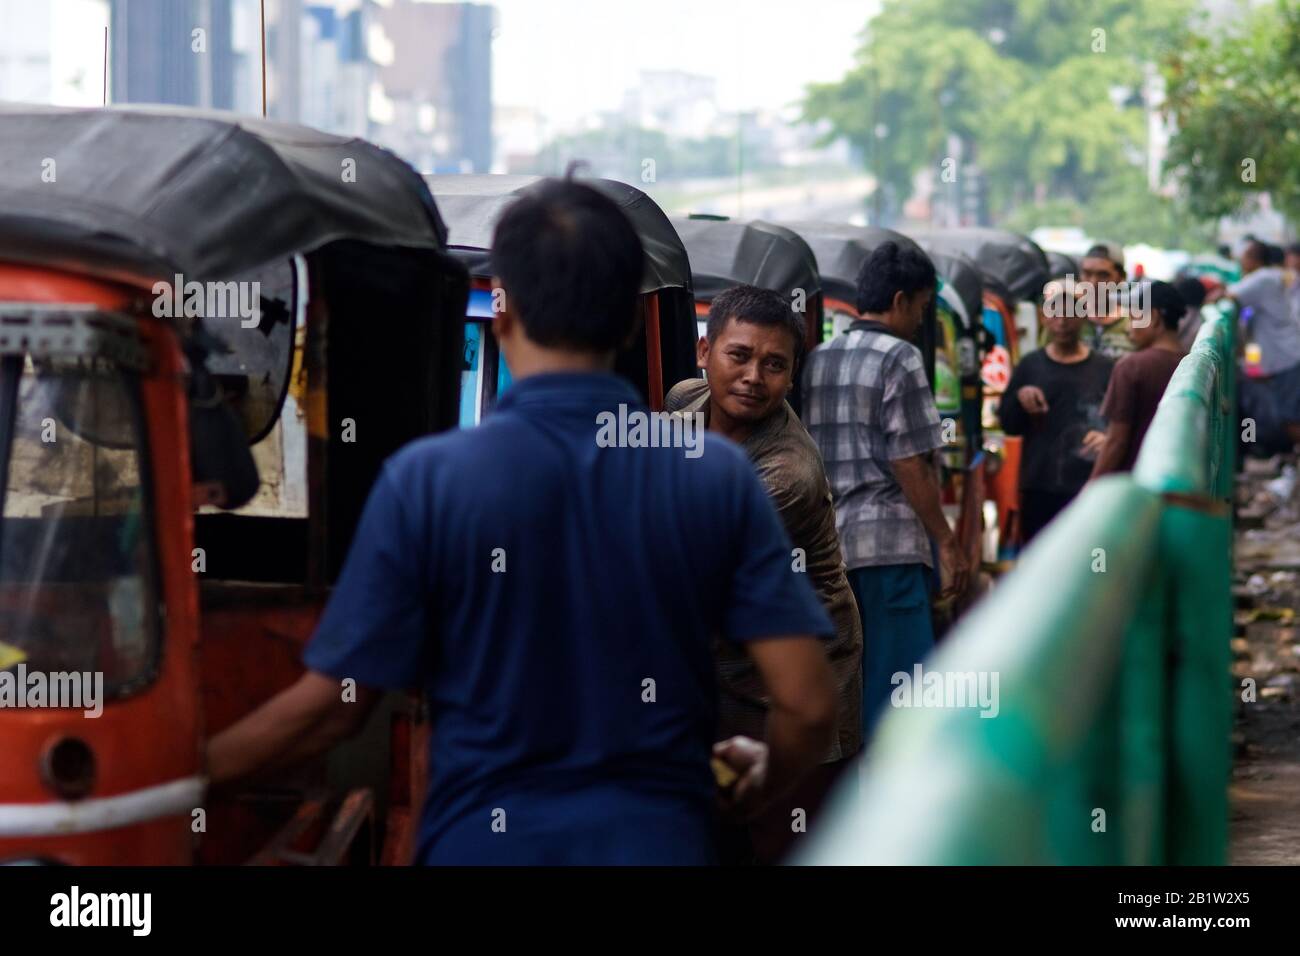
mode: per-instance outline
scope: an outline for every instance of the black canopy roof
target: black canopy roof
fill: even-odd
[[[450,250],[477,276],[491,275],[488,257],[494,228],[504,209],[519,195],[542,182],[541,177],[481,174],[477,175],[446,174],[425,177],[448,226]],[[646,265],[641,292],[648,293],[669,288],[692,289],[691,272],[686,249],[669,219],[651,198],[641,191],[622,182],[604,179],[583,179],[585,183],[603,192],[617,203],[631,219],[645,249]]]
[[[927,250],[935,266],[936,270],[946,283],[953,288],[966,310],[968,319],[973,328],[979,325],[982,312],[983,279],[980,270],[973,260],[961,253],[936,252]]]
[[[951,229],[914,230],[912,234],[923,246],[936,252],[963,253],[971,258],[1003,297],[1009,292],[1011,297],[1018,300],[1033,299],[1041,295],[1043,286],[1051,276],[1048,261],[1041,248],[1026,236],[1003,230],[978,227]]]
[[[859,227],[848,224],[808,221],[782,223],[805,240],[814,253],[821,278],[822,288],[827,297],[838,299],[848,303],[856,303],[857,276],[863,262],[878,245],[891,240],[920,251],[920,247],[909,237],[885,228],[871,226]]]
[[[801,289],[809,299],[822,290],[816,258],[806,241],[790,229],[767,222],[706,219],[673,219],[672,223],[688,251],[697,299],[710,300],[736,284],[747,284],[777,292],[788,298]]]
[[[1054,251],[1048,251],[1046,254],[1049,265],[1050,279],[1063,278],[1068,275],[1072,275],[1077,279],[1080,275],[1081,269],[1080,262],[1074,256]]]
[[[326,134],[303,127],[226,113],[162,107],[61,108],[0,103],[0,257],[45,263],[67,263],[89,273],[115,278],[168,278],[178,270],[189,280],[229,279],[274,261],[345,239],[387,247],[443,249],[447,233],[429,192],[417,172],[394,155],[363,140]]]

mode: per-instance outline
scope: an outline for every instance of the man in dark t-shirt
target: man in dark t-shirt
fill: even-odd
[[[1028,542],[1071,501],[1088,479],[1101,444],[1104,425],[1099,411],[1114,362],[1081,341],[1081,332],[1087,320],[1082,310],[1076,309],[1058,283],[1048,289],[1039,319],[1049,333],[1046,346],[1025,356],[1017,366],[999,406],[999,418],[1007,435],[1024,436],[1020,473],[1021,527],[1023,541]]]
[[[1132,321],[1130,334],[1139,349],[1116,363],[1101,411],[1108,422],[1105,440],[1092,473],[1092,479],[1111,472],[1131,471],[1137,459],[1143,440],[1166,388],[1184,354],[1176,329],[1186,310],[1185,301],[1173,286],[1164,282],[1148,282],[1140,300],[1142,305]]]

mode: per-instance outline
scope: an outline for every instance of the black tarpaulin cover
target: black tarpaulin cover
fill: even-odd
[[[1079,261],[1072,255],[1049,250],[1046,254],[1048,260],[1051,279],[1061,279],[1071,275],[1078,280],[1081,274],[1081,266]]]
[[[856,306],[857,292],[857,277],[862,263],[878,245],[891,240],[919,251],[920,247],[909,237],[885,228],[869,226],[861,227],[838,223],[800,221],[781,223],[805,239],[815,255],[824,295]]]
[[[448,244],[452,252],[466,264],[472,274],[483,278],[491,275],[488,255],[495,226],[502,212],[515,198],[543,181],[541,177],[481,174],[477,175],[448,174],[425,177],[448,226]],[[578,180],[603,192],[619,205],[632,222],[644,247],[646,260],[641,292],[648,293],[670,288],[691,289],[691,272],[686,250],[668,218],[651,198],[636,188],[618,181],[592,178]]]
[[[1015,300],[1034,300],[1042,295],[1043,287],[1051,276],[1047,258],[1039,246],[1027,237],[1009,231],[979,227],[963,227],[952,229],[915,230],[911,233],[923,246],[937,252],[962,253],[970,257],[993,283],[994,289],[1004,296],[1008,291]],[[1004,290],[995,289],[999,283]]]
[[[124,278],[170,278],[178,270],[189,280],[229,279],[271,262],[314,250],[338,240],[356,240],[381,246],[443,249],[446,232],[430,193],[418,173],[392,154],[365,141],[237,114],[162,107],[115,107],[84,110],[0,103],[0,257],[49,264],[65,264],[96,275]]]
[[[810,301],[822,289],[816,259],[808,243],[789,229],[768,222],[700,219],[673,219],[673,224],[685,245],[689,255],[697,300],[708,301],[737,284],[747,284],[777,292],[789,299],[800,289]]]
[[[952,287],[966,309],[968,319],[973,327],[979,325],[983,308],[982,303],[983,281],[981,273],[974,261],[964,254],[926,250],[934,264],[937,271],[947,284]]]

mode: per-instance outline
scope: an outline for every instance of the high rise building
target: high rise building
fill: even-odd
[[[490,172],[493,158],[492,121],[491,48],[496,12],[492,6],[474,3],[422,3],[411,0],[393,0],[386,4],[370,4],[376,34],[367,37],[370,55],[376,63],[376,96],[384,109],[371,111],[371,137],[426,171]]]
[[[233,0],[111,0],[111,73],[112,101],[118,103],[158,103],[226,109],[236,108],[236,81],[240,71],[240,55],[234,48]]]

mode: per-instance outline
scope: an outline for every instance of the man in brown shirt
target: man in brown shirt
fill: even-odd
[[[803,346],[803,321],[780,294],[750,286],[737,286],[716,297],[710,306],[707,333],[697,344],[697,359],[708,380],[692,379],[676,384],[665,400],[666,412],[702,413],[707,427],[740,444],[754,464],[794,546],[792,569],[805,571],[836,627],[836,636],[825,646],[838,689],[837,733],[820,766],[794,792],[762,812],[748,827],[749,845],[757,862],[777,862],[813,816],[839,773],[862,747],[861,696],[862,631],[856,603],[847,579],[836,528],[831,492],[817,447],[786,400]],[[720,687],[720,740],[737,734],[764,740],[769,703],[762,679],[744,651],[719,640],[715,647]]]
[[[1129,333],[1138,350],[1120,359],[1113,370],[1101,413],[1108,423],[1105,440],[1089,480],[1111,472],[1132,471],[1143,440],[1166,388],[1184,354],[1178,335],[1178,325],[1186,310],[1185,302],[1173,286],[1163,281],[1144,282],[1139,294],[1143,296],[1142,307],[1134,316]]]

